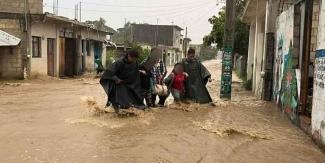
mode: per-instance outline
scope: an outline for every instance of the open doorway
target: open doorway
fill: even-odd
[[[71,76],[69,77],[76,75],[76,39],[72,38],[60,38],[60,44],[59,49],[60,47],[59,64],[59,76],[62,77]]]
[[[96,69],[96,64],[97,66],[96,61],[98,62],[99,61],[103,62],[102,61],[102,43],[97,41],[94,41],[94,64]]]

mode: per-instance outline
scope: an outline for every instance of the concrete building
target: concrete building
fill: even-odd
[[[12,46],[0,46],[0,79],[21,79],[38,74],[59,77],[79,75],[86,71],[94,71],[94,60],[95,56],[105,61],[106,48],[103,44],[106,38],[107,32],[94,29],[88,25],[80,22],[63,17],[57,16],[47,13],[43,14],[43,0],[28,0],[30,1],[18,0],[13,1],[7,0],[0,1],[0,30],[21,40],[18,45]]]
[[[323,74],[324,76],[325,51],[324,32],[325,4],[325,0],[248,0],[243,15],[242,20],[250,25],[250,30],[249,49],[247,63],[247,77],[253,81],[253,90],[257,96],[264,100],[273,101],[280,106],[281,110],[288,115],[289,119],[313,137],[316,142],[322,146],[325,144],[325,100],[324,81]]]
[[[88,25],[80,22],[63,17],[57,16],[50,14],[45,14],[43,20],[39,22],[34,22],[31,26],[31,47],[32,51],[31,62],[31,74],[39,74],[59,77],[79,75],[86,71],[94,71],[95,67],[94,61],[96,56],[97,57],[102,60],[104,66],[105,65],[106,57],[106,47],[104,44],[107,32],[95,30]],[[40,51],[36,50],[40,48]]]
[[[183,47],[184,39],[182,33],[183,29],[181,27],[174,25],[160,25],[140,24],[131,24],[131,29],[130,42],[136,43],[141,45],[142,44],[148,46],[148,45],[153,47],[155,46],[159,47],[163,49],[163,55],[162,57],[166,64],[167,65],[172,65],[175,63],[179,62],[184,56],[184,45]],[[185,43],[189,43],[189,39],[185,39]]]
[[[311,121],[312,129],[312,133],[314,138],[317,142],[319,144],[324,147],[325,147],[325,83],[325,76],[324,78],[325,72],[325,1],[323,0],[322,0],[320,4],[318,28],[312,30],[314,31],[311,31],[315,34],[318,29],[317,50],[315,61],[314,84],[314,89],[313,87],[314,92],[313,96],[312,115],[312,123]],[[318,5],[314,6],[314,12],[317,13],[318,9]],[[315,25],[318,23],[314,23]],[[316,13],[315,16],[317,15]]]

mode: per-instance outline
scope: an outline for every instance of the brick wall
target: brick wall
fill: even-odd
[[[26,52],[25,48],[26,46],[26,33],[22,32],[20,28],[20,20],[18,19],[0,19],[0,30],[2,30],[21,39],[21,43],[17,46],[11,47],[1,47],[0,52],[0,58],[1,56],[0,65],[0,79],[22,79],[23,77],[23,56]]]
[[[25,8],[25,0],[1,0],[0,3],[0,10],[1,12],[18,13],[23,13]],[[29,5],[29,9],[30,13],[35,14],[42,14],[43,12],[43,0],[27,0],[27,1]]]

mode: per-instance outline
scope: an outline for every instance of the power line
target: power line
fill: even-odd
[[[202,3],[202,4],[189,7],[181,7],[165,10],[134,10],[123,11],[119,10],[116,11],[112,10],[99,10],[87,9],[83,9],[83,11],[88,12],[92,12],[109,13],[123,13],[127,12],[138,13],[151,13],[153,12],[158,13],[156,12],[161,13],[170,13],[170,11],[174,11],[179,12],[175,10],[187,9],[186,10],[189,8],[192,9],[192,8],[196,8],[201,7],[207,5],[206,3]],[[61,9],[71,10],[75,10],[74,8],[64,7],[57,7]],[[54,6],[46,5],[44,6],[47,7],[52,7]],[[83,1],[82,3],[84,3]],[[84,7],[86,7],[85,5]]]
[[[198,9],[202,9],[202,7],[207,7],[206,4],[204,4],[190,8],[188,8],[181,10],[174,11],[172,12],[168,11],[161,13],[148,16],[146,16],[146,18],[150,18],[154,17],[155,18],[160,17],[164,17],[168,16],[175,17],[181,16],[192,11],[194,11]],[[123,11],[116,11],[98,10],[91,10],[83,9],[83,12],[93,12],[98,13],[96,12],[102,13],[106,13],[115,14],[126,13]],[[67,10],[71,10],[75,11],[75,9],[71,8],[62,7],[58,7],[58,8]],[[128,17],[130,19],[137,18],[139,17]],[[44,6],[47,7],[52,7],[50,6]]]
[[[166,5],[151,5],[153,4],[147,5],[117,5],[113,4],[99,3],[88,2],[84,2],[82,3],[86,3],[88,4],[102,6],[116,7],[120,7],[137,8],[167,8],[177,6],[184,6],[184,3],[180,3],[176,4],[174,3]],[[186,4],[192,4],[192,5],[197,3],[201,1],[187,1]]]

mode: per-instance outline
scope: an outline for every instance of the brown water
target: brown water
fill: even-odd
[[[104,113],[97,111],[102,109],[106,98],[104,92],[94,79],[41,81],[37,80],[24,85],[14,84],[0,84],[0,162],[128,162],[153,163],[184,162],[193,163],[200,162],[205,163],[230,162],[282,162],[325,162],[325,156],[302,131],[290,123],[287,119],[273,104],[259,101],[249,93],[241,90],[239,84],[235,85],[233,102],[226,102],[218,99],[218,84],[220,68],[220,63],[216,61],[211,61],[205,63],[214,75],[215,81],[208,86],[217,106],[190,104],[180,106],[172,105],[164,109],[149,110],[141,113],[137,116],[120,118],[109,110]]]

